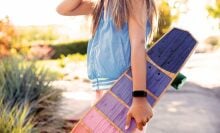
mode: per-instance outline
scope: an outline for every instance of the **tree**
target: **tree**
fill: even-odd
[[[220,0],[216,0],[215,3],[215,5],[211,5],[207,6],[207,10],[210,16],[213,17],[213,18],[218,20],[219,22],[219,29],[220,27]]]
[[[15,31],[14,27],[10,22],[8,17],[3,18],[5,19],[0,20],[0,57],[2,57],[8,55],[9,55],[9,51],[11,47],[13,38],[15,37]]]
[[[158,5],[159,13],[159,20],[158,31],[156,35],[153,40],[153,42],[157,41],[160,38],[166,33],[168,32],[172,24],[172,22],[176,21],[178,18],[179,14],[178,9],[174,8],[176,7],[171,7],[167,1],[165,0],[160,0],[159,7]],[[171,14],[171,10],[175,10],[176,14]]]

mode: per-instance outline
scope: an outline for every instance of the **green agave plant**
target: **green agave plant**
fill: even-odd
[[[1,99],[0,102],[0,132],[3,133],[29,133],[34,132],[34,126],[31,122],[31,118],[28,118],[29,110],[30,112],[28,105],[23,106],[25,107],[20,107],[16,105],[12,108],[9,109],[7,105],[3,104],[3,99]]]
[[[4,97],[2,100],[2,104],[7,106],[7,110],[14,112],[17,112],[14,110],[24,109],[26,118],[24,117],[29,123],[29,118],[32,118],[31,122],[34,123],[34,127],[36,132],[42,132],[59,131],[63,132],[63,128],[68,123],[61,118],[56,117],[55,111],[58,105],[58,101],[61,95],[61,90],[55,89],[50,85],[51,81],[49,70],[35,65],[35,62],[28,62],[21,59],[10,58],[6,58],[0,61],[0,97]],[[26,107],[27,103],[30,106]],[[14,133],[20,133],[19,131]],[[1,120],[0,123],[1,126]]]
[[[7,59],[3,59],[0,63],[0,87],[0,97],[4,97],[3,102],[4,103],[6,103],[10,106],[8,107],[12,107],[16,104],[20,106],[21,106],[25,103],[28,103],[37,104],[46,97],[51,97],[52,94],[57,91],[52,91],[52,87],[50,85],[50,80],[48,80],[47,74],[48,74],[46,69],[41,68],[37,68],[34,63],[35,62],[29,63],[28,63],[24,61],[12,58],[5,58]]]

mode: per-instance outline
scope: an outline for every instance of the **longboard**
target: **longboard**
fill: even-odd
[[[178,73],[189,57],[193,52],[197,43],[197,42],[192,36],[189,32],[180,29],[174,28],[165,35],[151,48],[146,52],[147,72],[147,86],[146,90],[148,94],[146,98],[152,107],[154,107],[161,97],[170,86],[174,79],[177,77]],[[136,124],[133,119],[129,128],[130,129],[125,130],[125,125],[126,115],[128,110],[132,103],[132,73],[131,67],[124,72],[106,94],[98,101],[76,125],[71,132],[74,133],[130,133],[136,128]]]

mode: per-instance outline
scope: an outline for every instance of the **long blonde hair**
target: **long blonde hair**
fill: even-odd
[[[106,9],[105,9],[112,17],[115,24],[118,29],[120,29],[125,22],[127,22],[129,15],[131,15],[132,6],[131,5],[131,1],[133,0],[106,0],[107,3],[106,7],[108,8]],[[154,0],[145,0],[146,7],[147,13],[147,18],[150,23],[151,29],[151,31],[149,37],[150,38],[152,39],[153,35],[157,30],[158,20],[158,13],[156,5]],[[92,28],[92,34],[94,35],[98,26],[99,21],[101,16],[102,9],[104,8],[104,2],[105,0],[98,0],[93,13]]]

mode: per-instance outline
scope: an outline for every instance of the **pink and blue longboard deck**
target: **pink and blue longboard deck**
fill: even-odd
[[[147,89],[148,95],[146,98],[152,107],[157,103],[162,95],[167,89],[170,85],[176,76],[179,71],[193,51],[197,43],[195,39],[186,31],[174,28],[157,42],[152,48],[147,51],[147,69]],[[127,69],[118,80],[105,95],[101,98],[77,124],[72,131],[72,133],[127,133],[131,133],[136,127],[134,120],[132,121],[129,129],[125,130],[125,125],[126,115],[130,106],[132,102],[132,77],[131,68]]]

